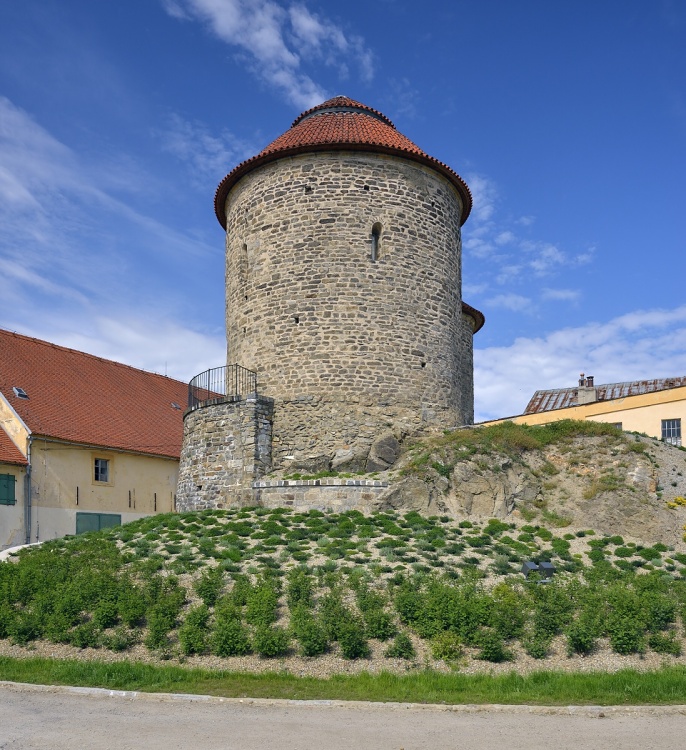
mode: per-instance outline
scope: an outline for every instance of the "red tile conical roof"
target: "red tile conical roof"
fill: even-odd
[[[293,123],[290,129],[276,139],[258,154],[235,167],[220,183],[215,196],[215,213],[222,226],[226,228],[225,201],[232,187],[242,176],[259,166],[286,156],[317,151],[346,150],[355,150],[394,155],[424,164],[439,172],[453,184],[462,198],[463,205],[462,224],[466,221],[471,209],[472,201],[469,189],[461,177],[448,166],[428,155],[406,137],[397,131],[392,122],[384,114],[345,96],[337,96],[302,113]]]

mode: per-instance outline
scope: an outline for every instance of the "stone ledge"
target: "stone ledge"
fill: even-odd
[[[301,480],[287,480],[259,481],[253,482],[252,487],[254,489],[285,487],[297,488],[302,487],[366,487],[387,488],[390,483],[377,480],[349,479],[329,478],[321,478],[323,479]]]

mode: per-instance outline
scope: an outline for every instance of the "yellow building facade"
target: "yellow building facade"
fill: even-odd
[[[187,385],[165,377],[19,335],[0,330],[0,549],[125,523],[147,515],[174,511],[182,428],[182,412],[187,396]]]
[[[537,391],[532,398],[525,413],[507,419],[519,424],[540,425],[565,419],[588,420],[613,424],[626,431],[643,433],[676,445],[682,445],[682,425],[686,425],[686,382],[681,377],[667,380],[638,381],[600,386],[581,384],[577,389],[561,389],[554,391]],[[484,424],[498,423],[505,420],[495,420]]]

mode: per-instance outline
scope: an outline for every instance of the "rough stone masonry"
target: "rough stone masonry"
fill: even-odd
[[[258,392],[273,400],[270,461],[245,463],[242,488],[271,469],[314,473],[328,469],[351,472],[384,470],[395,462],[403,438],[429,428],[448,428],[473,422],[473,333],[484,322],[481,314],[461,302],[461,226],[472,203],[468,190],[457,175],[413,145],[380,113],[340,96],[299,116],[290,131],[225,178],[217,193],[217,215],[226,227],[226,303],[227,365],[237,363],[257,373]],[[231,503],[237,463],[221,465],[213,442],[217,435],[217,412],[221,404],[187,414],[177,507],[196,507]],[[221,434],[228,445],[244,440],[232,432],[236,420],[226,419]],[[203,444],[215,459],[202,460]]]

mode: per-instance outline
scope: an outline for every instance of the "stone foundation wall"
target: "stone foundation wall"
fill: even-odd
[[[271,470],[271,424],[274,402],[270,399],[258,396],[240,400],[220,400],[189,412],[185,416],[176,505],[178,511],[197,510],[209,508],[221,508],[239,504],[254,504],[252,483]]]
[[[388,483],[379,481],[327,478],[318,480],[307,480],[259,481],[253,484],[255,501],[257,505],[270,508],[284,507],[304,511],[312,509],[323,511],[342,512],[352,510],[369,513],[374,503],[388,488]]]

